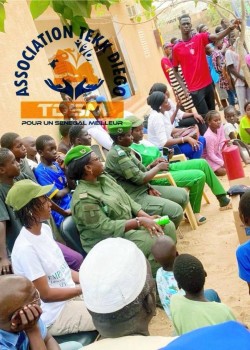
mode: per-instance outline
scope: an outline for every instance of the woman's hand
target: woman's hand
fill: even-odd
[[[154,222],[155,221],[150,218],[144,217],[139,217],[138,220],[139,218],[140,225],[144,227],[151,235],[153,237],[154,235],[158,237],[164,235],[164,231],[162,230],[161,226],[160,226]]]
[[[169,167],[169,164],[166,160],[165,162],[161,162],[156,165],[158,167],[158,171],[168,171]]]
[[[154,196],[160,197],[161,195],[161,193],[157,190],[152,187],[149,187],[148,194]]]
[[[188,142],[191,146],[194,151],[196,151],[200,149],[201,142],[199,141],[194,139],[194,138],[187,136],[188,137],[184,137],[184,142]]]
[[[165,162],[166,163],[167,162],[165,158],[161,157],[157,159],[148,166],[149,169],[152,169],[153,168],[160,163]]]

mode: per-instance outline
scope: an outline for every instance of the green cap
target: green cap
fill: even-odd
[[[6,204],[10,206],[15,210],[19,210],[29,203],[32,199],[48,194],[52,189],[54,185],[52,183],[51,185],[41,186],[33,181],[28,179],[23,180],[17,181],[9,191],[6,198]]]
[[[72,160],[77,160],[83,158],[89,154],[93,151],[91,147],[89,146],[78,145],[78,146],[71,148],[67,153],[64,160],[64,164],[67,166]]]
[[[114,124],[112,124],[108,125],[108,131],[110,135],[117,135],[124,134],[130,131],[132,127],[132,123],[129,120],[125,119],[116,119],[115,121],[114,119]]]
[[[128,117],[127,115],[126,120],[128,120],[132,123],[132,127],[134,128],[142,125],[143,124],[143,120],[133,115],[129,116]]]

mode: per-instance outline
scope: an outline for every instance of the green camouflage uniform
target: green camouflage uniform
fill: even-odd
[[[114,144],[108,153],[105,165],[105,170],[113,177],[117,180],[117,181],[130,196],[135,201],[141,205],[143,210],[152,215],[157,214],[161,216],[168,215],[169,217],[174,223],[177,228],[183,217],[183,211],[189,200],[187,191],[185,189],[171,186],[151,186],[156,189],[161,193],[161,197],[159,197],[148,195],[148,185],[143,183],[144,176],[147,171],[146,167],[134,156],[130,148],[120,146]]]
[[[72,214],[77,227],[80,233],[80,237],[83,248],[89,253],[92,247],[100,241],[109,237],[121,237],[133,241],[143,252],[150,263],[154,276],[160,265],[156,263],[151,253],[151,248],[157,236],[152,237],[146,229],[142,227],[136,230],[130,230],[125,233],[125,227],[126,221],[136,216],[141,209],[141,205],[134,202],[124,190],[109,175],[103,174],[98,179],[98,181],[93,183],[85,180],[80,180],[73,195],[71,204]],[[171,222],[163,228],[166,235],[168,235],[176,241],[175,228],[172,222]]]

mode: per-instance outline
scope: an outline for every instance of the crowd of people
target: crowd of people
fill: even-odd
[[[2,134],[0,142],[0,348],[4,350],[76,350],[81,349],[88,332],[99,333],[100,340],[86,347],[89,349],[180,349],[192,349],[198,341],[201,349],[249,349],[250,334],[245,325],[240,324],[231,310],[224,304],[215,289],[204,289],[207,274],[201,261],[190,254],[178,254],[177,230],[184,217],[184,212],[189,200],[198,225],[206,224],[207,219],[201,212],[201,202],[204,186],[208,185],[217,199],[220,210],[232,209],[232,204],[218,177],[226,174],[221,148],[225,141],[238,138],[250,145],[250,112],[247,83],[240,68],[238,55],[234,48],[235,36],[234,30],[238,28],[241,20],[225,23],[211,35],[206,25],[199,25],[195,35],[189,15],[182,15],[179,20],[182,37],[164,45],[165,56],[160,63],[177,102],[171,100],[167,85],[157,82],[151,87],[147,101],[151,109],[146,130],[142,119],[128,113],[125,117],[109,124],[107,130],[101,126],[60,125],[61,140],[58,144],[50,135],[41,135],[36,139],[30,136],[24,138],[13,132]],[[155,313],[157,297],[176,330],[172,337],[150,336],[148,326]],[[77,232],[84,254],[79,253],[61,243],[60,233],[68,216]],[[247,282],[250,295],[250,241],[239,247],[236,252],[240,278]],[[240,217],[248,233],[250,226],[250,191],[241,197],[239,208]],[[60,105],[60,110],[66,120],[76,119],[74,101],[65,99]],[[105,163],[91,147],[92,136],[104,151]],[[171,186],[167,178],[155,179],[156,174],[169,171],[178,186]],[[218,108],[224,107],[225,125],[215,107],[216,92],[219,96]],[[185,154],[187,161],[171,161],[174,154]],[[93,111],[93,119],[100,112],[99,107]],[[157,221],[163,217],[168,218],[164,223]],[[239,105],[239,114],[236,108],[236,95]]]

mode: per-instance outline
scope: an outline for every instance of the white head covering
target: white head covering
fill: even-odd
[[[121,309],[136,299],[141,292],[145,284],[147,275],[147,266],[146,259],[142,252],[135,244],[128,240],[120,238],[108,238],[95,245],[93,249],[89,252],[80,269],[80,283],[83,290],[84,299],[86,307],[91,311],[103,314],[115,312]]]

